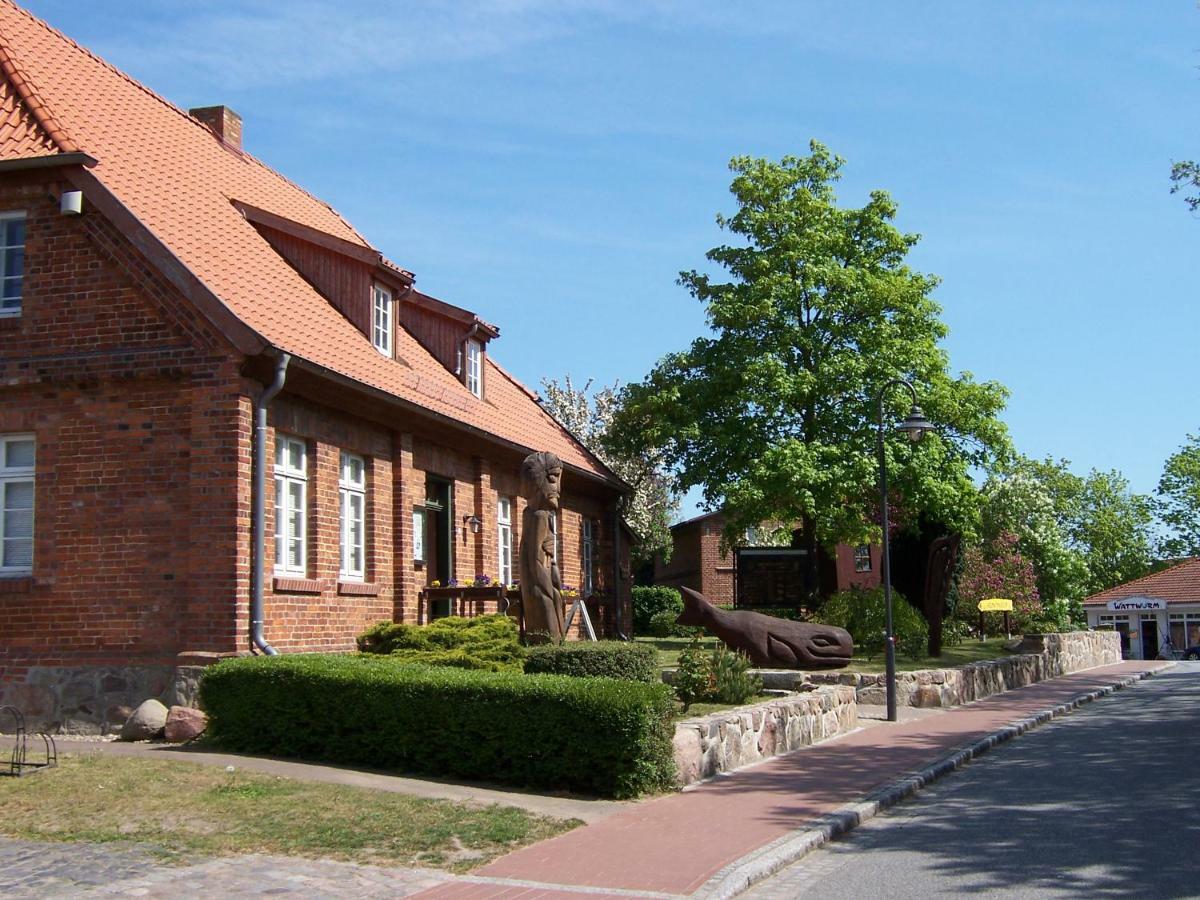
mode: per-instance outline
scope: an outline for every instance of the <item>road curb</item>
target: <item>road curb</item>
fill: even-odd
[[[859,799],[815,820],[803,829],[783,836],[723,868],[690,896],[707,900],[726,900],[737,896],[759,881],[769,877],[840,835],[845,833],[997,746],[1086,704],[1169,669],[1174,665],[1129,675],[1102,687],[1080,694],[1062,703],[1011,723],[969,744],[958,747],[923,768],[881,787]]]

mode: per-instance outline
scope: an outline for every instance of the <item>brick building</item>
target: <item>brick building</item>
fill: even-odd
[[[726,523],[722,512],[701,514],[672,527],[673,553],[668,563],[658,556],[654,564],[654,584],[676,587],[685,586],[699,591],[715,603],[747,605],[788,605],[777,600],[777,593],[786,593],[786,586],[773,584],[769,587],[751,587],[738,579],[736,560],[760,542],[752,529],[735,548],[722,548],[721,539]],[[822,555],[820,561],[821,591],[830,594],[853,587],[871,588],[880,585],[880,547],[864,545],[857,547],[842,544],[833,557]],[[764,554],[780,557],[788,552],[785,548],[761,548]],[[771,596],[757,596],[761,592]]]
[[[195,666],[234,653],[352,649],[355,634],[379,619],[418,623],[457,608],[454,597],[430,598],[427,585],[487,577],[512,582],[523,504],[519,496],[519,463],[530,450],[552,450],[565,462],[557,547],[564,580],[593,596],[593,611],[612,628],[627,614],[628,551],[616,510],[624,485],[555,422],[491,354],[499,330],[473,313],[416,290],[413,274],[391,263],[336,212],[242,150],[240,118],[223,106],[183,112],[16,6],[0,1],[0,702],[16,704],[38,721],[91,731],[112,724],[130,702],[186,694]],[[263,598],[259,625],[251,614],[258,586]]]

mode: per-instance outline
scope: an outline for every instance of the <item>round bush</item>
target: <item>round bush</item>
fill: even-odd
[[[663,586],[635,586],[632,591],[632,598],[634,617],[634,633],[651,633],[651,620],[657,613],[672,612],[675,618],[683,611],[682,597],[677,589]]]
[[[816,616],[816,621],[846,629],[854,639],[856,651],[863,653],[868,660],[884,652],[886,627],[886,607],[882,589],[877,588],[869,590],[854,589],[836,594],[825,602]],[[892,591],[893,627],[898,651],[912,659],[918,659],[923,655],[928,639],[928,625],[923,616],[899,594]]]

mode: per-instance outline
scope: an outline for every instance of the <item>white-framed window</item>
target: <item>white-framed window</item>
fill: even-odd
[[[591,518],[583,518],[582,523],[582,567],[583,583],[582,588],[585,596],[593,594],[595,587],[596,528],[596,523]]]
[[[497,505],[498,548],[498,580],[505,585],[513,583],[513,544],[512,515],[513,503],[510,497],[499,497]]]
[[[426,562],[425,547],[426,513],[425,507],[414,507],[413,512],[413,562],[422,563]]]
[[[366,500],[366,466],[363,457],[343,451],[340,457],[339,497],[340,501],[340,578],[360,581],[365,579],[366,522],[365,518]]]
[[[36,443],[32,434],[0,435],[0,575],[27,575],[32,573],[34,522],[34,497]]]
[[[872,563],[869,545],[857,545],[854,550],[854,571],[857,573],[866,573],[872,571]]]
[[[467,360],[466,371],[466,387],[477,397],[482,397],[483,382],[482,369],[482,358],[483,352],[481,342],[469,339],[466,343],[466,356]]]
[[[0,317],[14,317],[21,315],[25,243],[25,211],[0,213]]]
[[[559,526],[559,519],[560,513],[556,511],[551,511],[548,519],[550,529],[553,539],[553,562],[556,566],[560,561],[559,543],[559,535],[561,530]]]
[[[373,290],[372,341],[375,347],[385,356],[392,357],[393,353],[393,299],[392,292],[385,286],[374,284]]]
[[[1200,646],[1200,612],[1191,612],[1187,613],[1170,613],[1169,618],[1169,627],[1172,641],[1176,650],[1181,652],[1191,647]]]
[[[307,445],[303,439],[277,433],[275,441],[275,480],[276,492],[275,513],[276,547],[275,568],[277,572],[295,575],[306,575]]]

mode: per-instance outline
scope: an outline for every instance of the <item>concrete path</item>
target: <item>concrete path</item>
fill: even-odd
[[[424,898],[542,898],[592,896],[733,896],[758,878],[781,868],[841,829],[828,818],[840,811],[844,823],[847,807],[874,793],[885,801],[871,800],[862,817],[897,799],[997,741],[1018,733],[1039,717],[1046,717],[1171,665],[1153,662],[1126,662],[1057,678],[936,714],[909,717],[907,721],[879,724],[693,787],[681,793],[624,809],[595,823],[513,853],[475,871],[471,877],[436,886],[419,895]]]
[[[382,772],[325,764],[224,753],[206,749],[150,742],[127,743],[110,741],[82,740],[59,737],[58,746],[61,753],[89,753],[180,761],[224,767],[231,765],[241,769],[303,780],[353,786],[430,798],[487,805],[496,804],[521,808],[537,814],[592,823],[630,807],[633,803],[595,799],[570,795],[547,795],[507,788],[423,778],[408,778]]]

